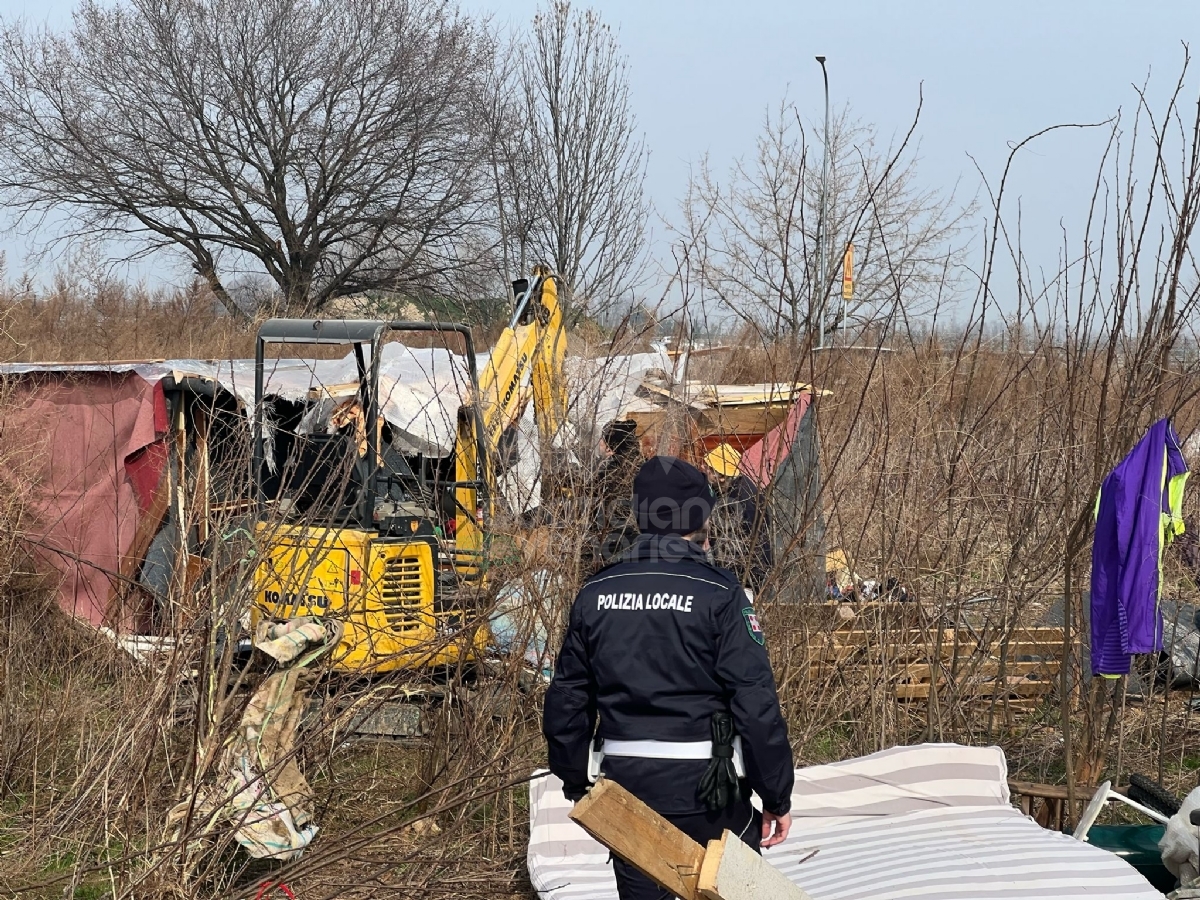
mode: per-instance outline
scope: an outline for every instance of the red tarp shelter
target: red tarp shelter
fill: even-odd
[[[59,574],[58,599],[63,610],[94,625],[105,625],[126,633],[146,630],[136,610],[113,604],[124,583],[122,565],[166,475],[169,446],[169,419],[161,379],[132,371],[40,372],[11,380],[0,443],[0,452],[31,482],[27,536],[40,569]]]
[[[804,392],[799,394],[784,420],[765,434],[762,439],[744,451],[741,456],[740,471],[763,489],[769,485],[775,473],[787,457],[795,442],[803,417],[812,401],[812,393]]]

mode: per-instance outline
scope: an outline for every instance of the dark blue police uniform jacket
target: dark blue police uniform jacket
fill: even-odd
[[[620,560],[596,573],[581,589],[572,606],[568,628],[545,701],[543,731],[548,743],[549,767],[563,782],[568,799],[578,800],[588,788],[587,765],[593,735],[610,740],[706,741],[711,739],[711,715],[729,710],[742,741],[747,781],[771,814],[787,813],[794,779],[792,754],[760,628],[747,595],[732,573],[708,563],[702,548],[678,536],[642,535]],[[610,758],[605,767],[637,765],[643,782],[656,782],[641,791],[613,776],[661,813],[686,813],[703,809],[694,792],[707,762],[691,760],[639,760]]]

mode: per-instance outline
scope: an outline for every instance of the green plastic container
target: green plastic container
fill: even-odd
[[[1165,894],[1176,888],[1176,879],[1163,864],[1158,846],[1164,832],[1164,825],[1093,825],[1089,830],[1087,838],[1088,843],[1114,853],[1130,864],[1150,882],[1153,887]]]

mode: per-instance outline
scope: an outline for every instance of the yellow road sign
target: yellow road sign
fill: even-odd
[[[854,250],[852,244],[847,244],[844,257],[843,266],[842,293],[843,298],[848,300],[853,298],[854,284],[853,270],[854,262]]]

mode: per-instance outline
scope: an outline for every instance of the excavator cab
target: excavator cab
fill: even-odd
[[[343,638],[335,664],[356,670],[445,665],[475,654],[487,635],[463,633],[472,625],[471,588],[485,570],[486,541],[459,547],[454,527],[460,516],[454,506],[460,494],[476,502],[469,512],[481,535],[486,535],[490,504],[489,455],[481,444],[478,368],[471,333],[465,325],[447,323],[272,319],[261,325],[256,348],[252,475],[256,498],[258,542],[263,549],[256,577],[255,617],[282,621],[299,616],[335,617],[343,623]],[[453,457],[405,453],[391,438],[391,428],[381,415],[380,368],[385,338],[396,334],[422,332],[457,338],[465,348],[470,400],[458,410],[460,439],[475,441],[472,469],[460,472]],[[357,378],[346,384],[312,386],[303,402],[284,409],[267,395],[268,366],[281,364],[266,357],[270,345],[344,346],[350,349]]]
[[[357,672],[450,665],[479,656],[489,639],[481,616],[497,476],[509,455],[511,429],[531,398],[540,430],[558,426],[563,417],[561,320],[554,277],[539,271],[534,278],[515,282],[513,315],[480,374],[469,327],[449,323],[273,319],[261,325],[256,348],[252,476],[256,500],[259,559],[252,618],[279,621],[305,616],[337,618],[343,626],[334,666]],[[464,346],[468,384],[454,414],[454,448],[450,454],[395,438],[392,425],[383,418],[380,368],[386,339],[404,332],[432,334]],[[287,361],[266,358],[273,345],[346,346],[356,374],[348,383],[314,385],[301,403],[279,403],[267,389],[271,366],[287,366]]]

